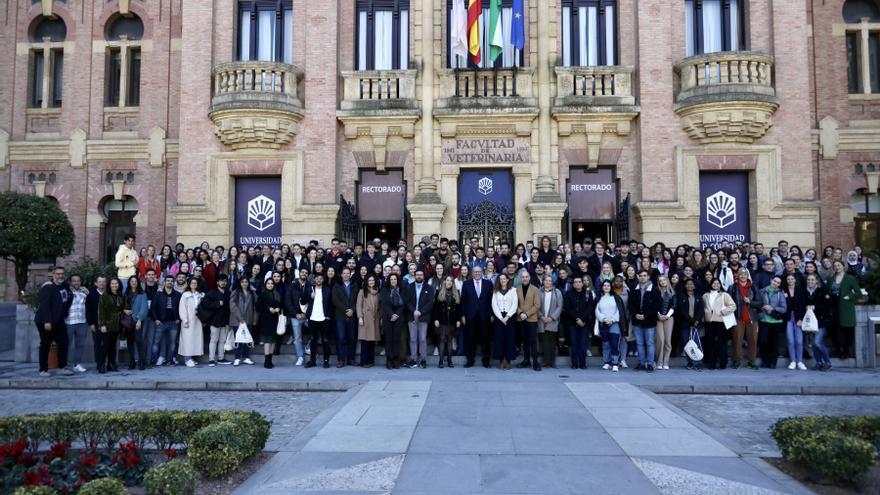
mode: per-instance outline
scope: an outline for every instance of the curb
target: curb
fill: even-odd
[[[657,394],[666,395],[684,394],[703,395],[808,395],[831,396],[839,395],[872,396],[880,395],[880,386],[810,386],[776,385],[648,385],[636,385],[641,388]]]
[[[267,382],[228,382],[178,381],[123,381],[79,380],[75,381],[57,380],[5,380],[0,383],[0,389],[65,390],[124,390],[153,391],[157,390],[182,391],[221,391],[230,392],[237,391],[260,392],[345,392],[361,384],[361,382],[307,381]]]

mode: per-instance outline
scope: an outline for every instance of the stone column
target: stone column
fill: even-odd
[[[534,194],[528,207],[533,227],[533,235],[537,238],[547,234],[557,243],[561,238],[561,220],[566,208],[566,203],[561,200],[551,168],[552,139],[551,114],[551,90],[553,82],[551,79],[550,54],[555,51],[556,40],[551,31],[550,23],[556,11],[556,0],[546,0],[537,5],[537,82],[539,111],[538,124],[539,139],[538,168],[539,173]]]
[[[408,206],[413,225],[413,239],[416,243],[424,236],[434,233],[441,233],[441,223],[446,206],[441,202],[434,167],[434,139],[433,117],[434,95],[434,64],[435,60],[434,45],[435,22],[439,22],[439,18],[435,19],[434,0],[417,0],[417,8],[421,8],[418,14],[421,26],[416,25],[416,37],[419,38],[418,50],[421,60],[421,114],[420,155],[421,163],[416,175],[418,181],[416,195]]]

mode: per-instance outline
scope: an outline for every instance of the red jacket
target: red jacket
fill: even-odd
[[[138,262],[138,272],[139,278],[143,280],[146,276],[146,272],[150,269],[153,269],[156,273],[157,278],[160,278],[161,272],[160,263],[158,259],[149,260],[145,257],[141,257]]]

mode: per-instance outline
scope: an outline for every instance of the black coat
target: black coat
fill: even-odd
[[[493,289],[492,281],[483,280],[481,284],[481,291],[479,297],[477,297],[474,281],[472,279],[464,282],[462,287],[461,296],[461,311],[462,315],[466,320],[477,319],[488,321],[492,313],[491,304]]]
[[[805,306],[814,306],[814,314],[816,315],[820,328],[828,328],[830,320],[830,308],[831,297],[823,287],[817,287],[811,295],[808,290],[804,289],[804,302]]]
[[[433,319],[441,325],[448,325],[454,327],[460,320],[460,302],[456,303],[455,299],[450,297],[448,302],[445,298],[439,300],[439,296],[433,307]]]
[[[230,292],[228,288],[222,292],[215,288],[206,294],[201,303],[206,310],[212,313],[210,320],[210,326],[217,327],[224,327],[229,325],[230,315]]]
[[[334,309],[334,318],[339,321],[344,320],[357,320],[358,317],[356,307],[358,293],[360,288],[356,283],[350,282],[348,295],[347,296],[344,283],[340,281],[332,287],[332,301]],[[348,317],[345,313],[348,309],[352,310],[352,316]]]
[[[260,335],[271,343],[274,342],[273,338],[277,337],[276,329],[278,324],[278,318],[280,313],[271,313],[270,309],[282,307],[282,299],[278,292],[265,290],[261,293],[257,300],[257,307],[260,331]]]
[[[593,291],[583,289],[579,292],[574,289],[565,292],[563,306],[563,323],[570,325],[575,325],[578,318],[585,322],[585,326],[592,332],[593,327],[595,323],[595,312],[596,298]]]
[[[302,313],[301,305],[304,304],[303,299],[303,294],[308,286],[308,282],[302,283],[298,278],[290,283],[285,291],[283,304],[285,317],[293,318],[298,314]]]
[[[703,321],[704,313],[702,297],[695,291],[694,298],[695,298],[694,309],[694,318],[692,319],[688,313],[688,297],[686,292],[678,293],[677,298],[676,307],[674,317],[674,326],[678,328],[682,328],[686,329],[701,326]]]
[[[421,283],[421,293],[418,299],[418,308],[416,305],[416,283],[412,282],[405,290],[406,310],[406,317],[407,321],[416,321],[413,312],[417,310],[421,312],[418,322],[424,323],[430,321],[436,295],[433,287],[426,282]]]
[[[48,322],[55,327],[63,328],[65,318],[68,316],[69,309],[73,301],[73,296],[68,284],[65,282],[59,285],[52,283],[47,283],[41,287],[38,294],[39,306],[35,316],[35,323],[41,327]]]
[[[330,288],[322,285],[321,292],[321,297],[322,301],[318,301],[322,306],[324,313],[326,319],[333,319],[333,307]],[[309,320],[312,314],[315,303],[315,286],[309,284],[304,290],[302,298],[303,304],[307,304],[306,319]]]
[[[151,317],[154,321],[169,322],[176,322],[180,320],[179,309],[181,298],[181,294],[174,290],[170,296],[167,294],[164,289],[160,289],[157,293],[154,302],[152,303],[150,311]],[[172,304],[172,308],[167,310],[166,315],[166,308],[169,297],[171,298]]]
[[[399,287],[399,300],[396,302],[392,300],[392,292],[390,288],[386,287],[380,292],[380,301],[383,320],[389,320],[394,314],[398,315],[399,319],[405,321],[406,302],[405,300],[403,287]]]
[[[639,285],[630,291],[628,300],[630,321],[632,325],[643,327],[655,327],[657,323],[658,311],[660,310],[661,302],[659,291],[655,285],[649,282],[648,288],[647,288],[643,302],[640,287]],[[639,321],[636,317],[637,314],[642,314],[645,318]]]

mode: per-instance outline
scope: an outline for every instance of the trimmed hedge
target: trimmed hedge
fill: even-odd
[[[20,487],[14,491],[13,495],[55,495],[58,493],[53,489],[46,486],[35,486],[31,487]]]
[[[177,459],[175,459],[154,467],[145,475],[144,482],[145,491],[146,495],[193,495],[195,491],[195,484],[196,474],[191,464]]]
[[[845,416],[841,417],[821,416],[808,417],[785,418],[778,421],[771,427],[771,434],[786,459],[805,465],[822,475],[840,482],[849,482],[866,472],[874,465],[880,443],[880,416]]]
[[[83,485],[78,492],[78,495],[126,495],[126,491],[124,483],[122,481],[112,478],[100,478],[88,482]]]
[[[111,449],[123,441],[133,441],[140,446],[150,445],[161,450],[175,446],[188,447],[189,439],[199,430],[209,425],[225,421],[239,422],[250,427],[241,429],[256,437],[251,441],[262,450],[268,437],[270,423],[262,415],[255,411],[226,410],[222,411],[212,410],[182,411],[178,410],[120,413],[78,412],[0,417],[0,443],[16,441],[23,438],[28,440],[30,451],[35,452],[50,444],[66,442],[80,442],[85,445],[93,445]]]

